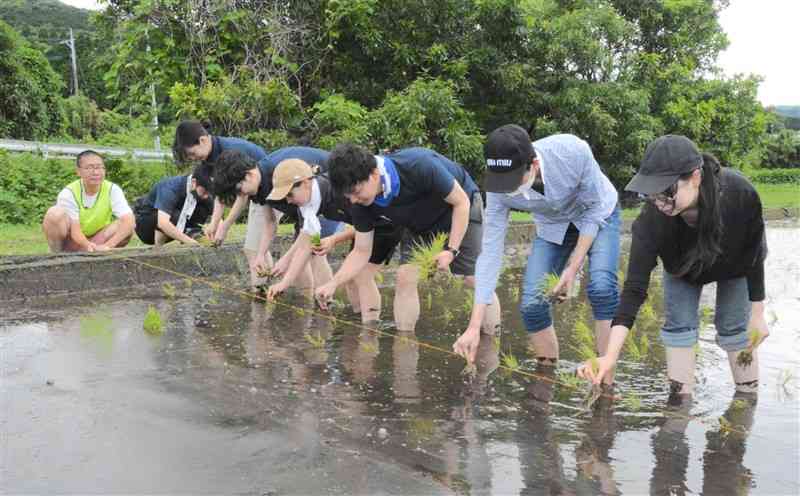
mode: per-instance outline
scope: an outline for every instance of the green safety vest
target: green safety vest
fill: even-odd
[[[82,183],[80,179],[69,184],[67,187],[72,193],[79,208],[79,220],[82,232],[87,238],[92,236],[108,225],[112,223],[112,205],[110,195],[112,183],[104,179],[94,205],[88,209],[84,207],[82,199]]]

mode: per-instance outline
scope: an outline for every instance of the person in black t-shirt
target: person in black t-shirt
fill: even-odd
[[[314,255],[325,256],[335,245],[354,238],[354,232],[351,227],[323,237],[323,230],[320,224],[320,218],[352,224],[352,206],[342,195],[335,195],[326,175],[317,175],[309,164],[299,159],[289,159],[281,162],[273,173],[273,188],[267,199],[271,202],[284,202],[297,207],[302,227],[292,246],[275,265],[271,274],[281,276],[281,280],[270,287],[266,295],[272,300],[292,285],[300,272]],[[381,299],[375,279],[376,274],[384,264],[388,264],[403,231],[387,222],[382,222],[375,228],[375,239],[367,268],[359,273],[348,287],[348,293],[355,312],[362,315],[362,322],[366,323],[380,320]],[[315,245],[311,239],[316,235],[320,235],[319,244]]]
[[[272,201],[268,199],[273,187],[272,178],[273,172],[279,163],[287,159],[299,159],[324,169],[328,155],[326,151],[309,147],[285,147],[272,152],[257,163],[244,154],[237,151],[227,151],[222,153],[216,161],[214,179],[214,193],[223,203],[232,204],[243,202],[242,198],[249,199],[252,206],[248,216],[247,235],[245,241],[245,251],[253,254],[251,261],[251,285],[257,288],[262,285],[258,274],[266,271],[273,266],[268,250],[276,233],[278,211],[297,223],[299,219],[296,206],[283,201]],[[309,288],[324,283],[332,277],[332,272],[325,256],[312,259],[309,270],[304,270],[301,279],[295,282],[300,286]],[[340,222],[320,219],[322,235],[329,236],[340,228]]]
[[[761,202],[758,194],[748,180],[736,171],[721,167],[713,155],[700,152],[692,141],[683,136],[666,135],[649,144],[639,170],[625,189],[641,194],[648,202],[633,225],[631,251],[627,276],[616,315],[612,322],[612,331],[607,353],[598,359],[599,369],[595,373],[588,362],[579,369],[579,375],[598,383],[615,365],[626,336],[647,293],[650,275],[660,257],[664,268],[665,322],[660,336],[666,347],[667,371],[672,396],[679,401],[693,392],[695,357],[694,346],[698,339],[698,305],[703,285],[716,281],[716,302],[715,323],[718,343],[727,353],[737,391],[757,392],[759,366],[756,347],[770,334],[765,316],[764,262],[767,252]],[[745,351],[752,359],[744,359]]]
[[[337,287],[351,280],[367,266],[372,251],[377,223],[384,217],[397,226],[405,228],[400,251],[400,266],[396,274],[394,308],[395,324],[400,331],[413,331],[419,316],[418,269],[409,263],[413,246],[429,242],[438,233],[446,233],[448,237],[446,247],[435,257],[438,269],[464,276],[467,284],[474,287],[475,262],[480,251],[482,232],[482,202],[477,186],[464,168],[432,150],[421,148],[407,148],[388,155],[376,156],[360,146],[343,143],[334,149],[328,161],[330,181],[337,193],[346,197],[352,204],[352,224],[356,231],[354,247],[332,280],[316,290],[316,297],[323,309]],[[488,312],[483,327],[493,333],[499,322],[498,312]]]
[[[133,207],[136,220],[135,232],[143,243],[157,246],[176,240],[186,244],[198,244],[195,238],[202,235],[201,227],[211,216],[213,208],[213,198],[210,194],[211,188],[211,165],[202,163],[196,167],[191,175],[174,176],[163,179],[154,186],[148,194],[138,199]]]

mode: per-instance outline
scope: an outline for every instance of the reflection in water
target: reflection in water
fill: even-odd
[[[726,411],[720,419],[719,429],[710,428],[706,433],[707,444],[703,458],[704,478],[702,491],[704,495],[731,495],[744,496],[750,493],[753,477],[751,471],[743,465],[747,439],[753,425],[754,416],[757,399],[756,395],[745,393],[737,393]]]
[[[607,396],[602,396],[594,405],[591,416],[586,425],[584,436],[577,448],[575,456],[578,470],[578,478],[576,485],[579,494],[587,494],[618,495],[620,491],[617,483],[614,479],[614,470],[609,453],[613,447],[614,441],[618,428],[618,423],[613,411],[614,405],[612,399]]]
[[[398,331],[395,336],[392,349],[393,361],[393,381],[392,386],[395,402],[403,404],[411,404],[420,402],[421,392],[417,371],[420,356],[419,349],[419,344],[413,331]]]
[[[690,402],[664,407],[668,392],[664,385],[663,348],[657,339],[661,301],[657,278],[651,290],[655,318],[643,319],[637,336],[650,336],[651,355],[636,361],[626,352],[617,373],[624,392],[643,398],[641,408],[597,403],[591,414],[579,414],[582,387],[553,386],[556,369],[536,366],[525,352],[526,337],[513,304],[507,306],[502,348],[519,356],[522,371],[535,372],[539,379],[496,372],[499,352],[492,338],[484,337],[479,346],[476,376],[471,380],[462,375],[463,360],[419,345],[416,340],[448,350],[468,315],[461,295],[438,294],[425,309],[415,332],[386,336],[346,324],[336,325],[312,313],[313,302],[291,293],[280,301],[293,307],[255,302],[198,287],[192,296],[155,302],[167,326],[162,337],[143,336],[140,321],[152,298],[107,304],[114,326],[114,345],[108,354],[108,333],[98,332],[91,318],[80,321],[81,307],[49,333],[75,342],[83,360],[97,360],[104,372],[121,359],[129,360],[117,375],[155,378],[159,388],[184,397],[203,414],[202,420],[231,429],[241,438],[286,424],[300,453],[312,457],[319,453],[321,440],[329,436],[367,457],[373,450],[398,463],[435,474],[448,488],[463,494],[694,494],[746,494],[755,486],[763,494],[797,493],[797,397],[786,398],[776,404],[776,375],[788,367],[796,370],[797,331],[792,326],[797,292],[791,284],[782,286],[773,336],[764,344],[760,421],[754,424],[755,399],[737,395],[725,411],[718,427],[688,420],[692,412],[704,422],[725,406],[715,403],[731,389],[726,357],[713,344],[702,342],[695,413]],[[587,310],[582,298],[556,307],[556,317],[568,330]],[[558,335],[564,347],[558,372],[567,373],[577,360],[571,334]],[[372,486],[362,471],[355,490]],[[778,277],[782,266],[773,266],[768,277]],[[505,289],[501,288],[501,300],[514,299]],[[688,463],[703,458],[702,468]],[[22,358],[15,358],[15,368],[23,366]],[[65,372],[55,384],[66,384]],[[773,251],[770,260],[780,260]]]

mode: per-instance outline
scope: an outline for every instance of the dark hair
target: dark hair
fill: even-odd
[[[257,163],[248,155],[236,150],[227,150],[222,152],[214,163],[213,170],[213,195],[223,203],[229,205],[233,203],[238,195],[237,185],[246,177],[247,172],[257,167]]]
[[[91,156],[96,156],[100,158],[100,159],[104,161],[103,157],[97,152],[93,150],[89,149],[88,149],[79,153],[76,157],[76,167],[80,168],[81,162],[84,157]]]
[[[180,123],[176,128],[175,137],[172,149],[174,158],[177,162],[181,163],[186,161],[186,157],[185,153],[186,149],[198,144],[200,137],[205,136],[210,134],[206,124],[200,122],[195,120],[187,120]]]
[[[349,143],[338,144],[331,153],[328,162],[328,174],[331,184],[336,192],[343,194],[349,194],[355,185],[368,179],[370,174],[377,166],[376,157],[364,147]]]
[[[192,173],[192,177],[196,180],[196,184],[211,192],[213,181],[213,165],[205,162],[197,166]]]
[[[723,228],[720,207],[720,163],[716,157],[708,153],[702,153],[703,161],[701,169],[702,176],[699,191],[697,229],[698,235],[696,245],[686,253],[677,274],[679,276],[687,275],[691,276],[700,274],[711,267],[722,253],[721,241],[723,233]],[[691,176],[692,172],[680,176],[684,180]]]

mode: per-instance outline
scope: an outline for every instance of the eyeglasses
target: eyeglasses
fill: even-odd
[[[656,204],[657,203],[663,205],[664,207],[671,208],[675,206],[676,201],[675,197],[678,190],[678,183],[677,181],[661,193],[647,195],[643,194],[639,194],[639,198],[650,203]]]

